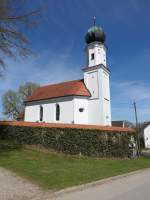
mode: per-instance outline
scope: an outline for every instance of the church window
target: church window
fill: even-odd
[[[40,106],[40,121],[43,121],[43,106]]]
[[[56,121],[59,121],[60,119],[60,108],[59,104],[56,104]]]
[[[84,110],[84,108],[79,108],[79,112],[83,112]]]
[[[92,53],[91,56],[91,60],[94,60],[94,53]]]

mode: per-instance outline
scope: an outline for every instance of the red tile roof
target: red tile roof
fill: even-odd
[[[33,101],[49,99],[54,98],[69,96],[83,96],[90,97],[90,93],[86,87],[84,83],[83,79],[79,80],[77,80],[65,82],[51,85],[44,86],[39,88],[28,98],[26,102],[30,102]]]
[[[92,125],[75,124],[56,123],[42,123],[32,122],[16,121],[0,121],[0,125],[11,126],[20,126],[35,127],[39,127],[56,128],[60,128],[64,129],[65,128],[78,129],[82,129],[97,130],[106,131],[111,133],[118,132],[126,132],[135,133],[135,129],[129,128],[116,127],[108,126]]]
[[[124,127],[124,121],[112,121],[112,126],[117,127]]]

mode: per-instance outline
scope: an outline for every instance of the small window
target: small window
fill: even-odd
[[[59,121],[60,119],[60,108],[59,104],[56,104],[56,121]]]
[[[43,121],[43,106],[40,106],[40,121]]]
[[[94,60],[94,53],[92,53],[91,56],[91,60]]]
[[[84,110],[84,108],[79,108],[79,112],[83,112]]]

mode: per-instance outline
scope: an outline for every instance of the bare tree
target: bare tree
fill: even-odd
[[[25,34],[20,30],[24,30],[21,27],[27,26],[25,27],[29,28],[37,26],[38,22],[38,17],[41,12],[41,8],[30,11],[25,11],[27,10],[22,9],[21,14],[18,12],[18,8],[17,5],[21,3],[21,8],[25,7],[25,1],[21,0],[0,0],[0,75],[2,75],[2,71],[5,66],[4,58],[9,56],[10,57],[16,57],[17,55],[22,56],[26,56],[30,54],[31,52],[31,46],[29,40]]]
[[[2,100],[2,104],[4,112],[2,113],[5,115],[9,118],[14,119],[16,119],[20,112],[19,99],[16,92],[12,90],[9,90],[3,95]]]
[[[32,93],[40,86],[38,84],[30,82],[29,82],[25,83],[25,84],[20,86],[18,90],[18,95],[21,101],[21,104],[24,104],[24,102],[28,97],[32,95]]]

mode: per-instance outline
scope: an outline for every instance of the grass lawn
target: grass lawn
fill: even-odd
[[[1,141],[0,144],[0,166],[11,170],[17,174],[21,176],[25,177],[33,182],[38,184],[45,189],[53,189],[55,190],[72,186],[90,182],[93,181],[133,171],[150,167],[150,158],[143,158],[131,160],[107,159],[100,159],[80,158],[51,153],[45,153],[34,150],[29,150],[17,148],[13,148],[13,145],[9,148],[5,147],[8,145],[1,146]]]

